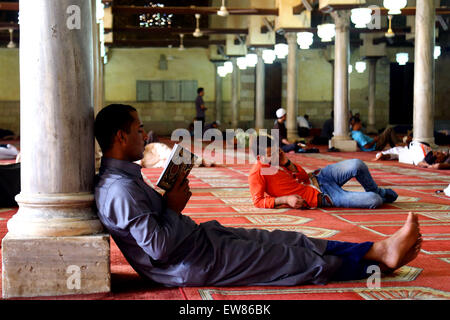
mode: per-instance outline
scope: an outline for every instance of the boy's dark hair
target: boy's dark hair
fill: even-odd
[[[203,89],[205,88],[201,87],[197,89],[197,94],[199,94],[205,90]]]
[[[433,151],[429,151],[425,157],[424,160],[427,164],[431,165],[435,163],[437,159],[437,158],[438,157],[434,156]]]
[[[250,146],[252,153],[256,156],[261,155],[266,156],[266,151],[267,147],[271,147],[273,144],[273,139],[267,136],[257,135],[259,136],[253,136],[250,140]]]
[[[134,120],[130,112],[136,112],[135,108],[129,105],[119,104],[111,104],[104,108],[97,115],[94,124],[94,134],[103,152],[108,151],[112,146],[115,136],[119,130],[123,130],[129,134],[131,125]]]
[[[356,124],[357,123],[361,123],[361,120],[358,118],[352,117],[351,120]]]

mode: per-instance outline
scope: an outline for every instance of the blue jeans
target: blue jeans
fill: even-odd
[[[321,191],[330,197],[335,207],[356,208],[375,208],[383,204],[383,198],[378,194],[379,189],[372,177],[365,163],[358,159],[351,159],[327,166],[320,170],[320,172],[316,175]],[[353,177],[355,177],[365,190],[365,192],[356,192],[346,191],[342,189],[342,186]]]

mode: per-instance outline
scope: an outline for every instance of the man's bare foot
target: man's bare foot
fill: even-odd
[[[420,233],[418,218],[415,214],[410,212],[404,225],[400,229],[387,239],[374,243],[373,247],[369,251],[364,258],[377,261],[383,264],[389,269],[395,270],[416,258],[418,253],[419,253],[422,241]]]

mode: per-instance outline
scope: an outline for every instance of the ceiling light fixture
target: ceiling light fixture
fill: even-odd
[[[217,72],[220,77],[225,77],[227,74],[227,69],[226,71],[225,66],[220,66],[217,68]]]
[[[14,31],[11,27],[9,30],[10,37],[10,41],[7,46],[7,48],[11,48],[9,49],[15,48],[17,47],[13,40],[13,33]]]
[[[226,61],[224,64],[225,69],[227,73],[232,73],[233,71],[233,63],[230,61]]]
[[[438,59],[441,54],[441,47],[439,46],[435,46],[434,51],[434,59]]]
[[[384,7],[388,9],[389,9],[388,14],[391,15],[401,14],[401,9],[403,9],[407,4],[407,0],[384,0],[383,3]]]
[[[180,40],[180,45],[178,50],[181,51],[185,50],[184,43],[183,45],[184,34],[179,34]]]
[[[195,13],[196,23],[196,28],[193,34],[194,37],[199,37],[203,36],[203,34],[200,30],[199,25],[199,20],[201,16],[201,15],[197,13],[196,15]]]
[[[318,25],[317,33],[319,37],[320,37],[322,42],[330,42],[335,35],[336,34],[335,29],[335,25],[333,24],[327,23],[329,24],[324,24]]]
[[[355,69],[356,69],[358,73],[363,73],[366,69],[366,62],[362,61],[359,61],[355,63]]]
[[[264,61],[264,63],[268,64],[272,64],[274,61],[276,57],[275,51],[270,49],[266,49],[268,50],[263,50],[262,57]]]
[[[406,65],[407,61],[408,63],[409,58],[409,54],[407,53],[397,53],[396,56],[396,61],[397,61],[399,65]]]
[[[372,16],[372,10],[368,8],[356,8],[351,10],[351,20],[355,25],[356,28],[366,28],[369,23],[371,22]]]
[[[222,0],[222,5],[217,13],[220,16],[225,17],[229,15],[229,13],[226,7],[225,6],[225,0]]]
[[[258,61],[258,59],[257,54],[252,53],[248,53],[250,54],[247,54],[245,58],[246,58],[247,66],[250,67],[255,67]]]
[[[391,25],[392,27],[392,15],[390,15],[388,16],[389,22],[389,26],[388,30],[385,34],[386,39],[387,38],[391,38],[395,36],[395,33],[393,31]]]
[[[279,44],[275,44],[274,50],[276,55],[278,59],[285,59],[288,54],[289,50],[289,48],[287,44],[283,43],[277,43]]]
[[[237,65],[240,70],[246,70],[247,68],[247,61],[246,57],[238,57],[236,60]]]
[[[313,42],[313,33],[309,32],[300,32],[298,33],[297,34],[297,43],[300,47],[300,49],[309,49]]]

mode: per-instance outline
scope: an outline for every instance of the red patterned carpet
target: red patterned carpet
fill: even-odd
[[[359,242],[383,239],[393,233],[402,225],[409,211],[415,211],[419,216],[424,242],[418,258],[392,275],[381,280],[381,289],[369,289],[364,281],[335,282],[324,286],[266,287],[212,287],[174,288],[152,287],[144,283],[127,263],[112,240],[111,243],[112,293],[64,297],[56,299],[226,299],[232,300],[271,299],[317,299],[356,300],[373,299],[377,300],[392,299],[450,299],[450,199],[443,194],[437,195],[434,191],[444,189],[450,182],[450,171],[427,170],[399,164],[395,161],[383,162],[371,161],[375,153],[333,153],[323,152],[319,154],[288,154],[291,159],[301,164],[308,171],[348,158],[360,158],[367,163],[377,183],[382,186],[388,186],[398,192],[399,198],[395,203],[373,210],[331,208],[314,210],[264,209],[254,208],[251,202],[247,180],[250,165],[226,165],[210,168],[194,168],[190,177],[190,183],[193,195],[184,212],[198,222],[215,219],[227,226],[290,230],[302,232],[310,236],[335,240]],[[6,222],[16,210],[0,209],[0,237],[6,234]],[[147,183],[154,185],[162,169],[142,169]],[[363,190],[354,179],[344,186],[349,190]]]

